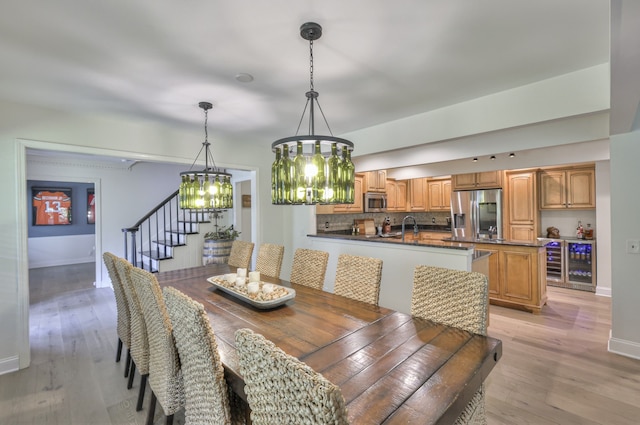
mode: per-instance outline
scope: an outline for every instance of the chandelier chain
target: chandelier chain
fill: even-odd
[[[313,40],[310,40],[310,90],[314,92],[314,84],[313,73],[314,69],[313,52]]]

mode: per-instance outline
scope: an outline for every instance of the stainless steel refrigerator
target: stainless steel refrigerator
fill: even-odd
[[[502,234],[502,189],[488,189],[486,190],[454,191],[451,196],[452,226],[452,235],[454,238],[470,240],[481,239],[503,239]]]

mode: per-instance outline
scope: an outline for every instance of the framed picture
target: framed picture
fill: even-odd
[[[242,195],[242,207],[245,208],[251,208],[251,195]]]
[[[72,216],[71,209],[72,205],[71,188],[49,187],[32,187],[33,225],[68,225],[72,223]]]
[[[87,223],[90,224],[95,224],[95,193],[94,189],[90,188],[92,189],[87,189]]]

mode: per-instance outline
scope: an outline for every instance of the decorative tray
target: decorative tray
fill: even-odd
[[[294,298],[296,293],[294,289],[275,284],[260,281],[258,292],[250,294],[247,289],[247,285],[240,287],[226,281],[224,275],[220,275],[210,277],[206,280],[216,288],[252,305],[253,306],[260,309],[270,309],[281,305]],[[271,292],[265,292],[265,285],[267,289]]]

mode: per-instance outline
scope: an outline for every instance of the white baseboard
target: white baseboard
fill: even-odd
[[[596,290],[595,294],[599,296],[611,297],[612,295],[612,291],[610,287],[602,287],[596,286]]]
[[[14,357],[9,357],[4,359],[0,359],[0,375],[12,372],[19,370],[19,357],[17,356],[12,356]]]
[[[640,360],[640,343],[614,338],[610,336],[608,344],[608,351],[613,353]]]

